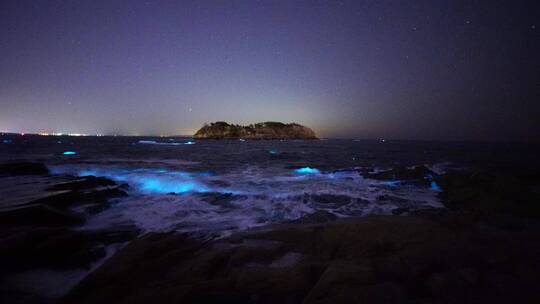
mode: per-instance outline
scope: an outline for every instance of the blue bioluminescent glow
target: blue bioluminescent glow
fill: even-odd
[[[315,168],[308,167],[304,167],[302,168],[296,169],[295,172],[301,174],[319,174],[320,172],[321,171]]]
[[[272,155],[277,155],[279,152],[275,150],[269,150],[268,152]]]
[[[188,141],[185,143],[184,144],[188,145],[192,145],[196,143],[192,141]]]
[[[78,154],[74,151],[67,151],[63,152],[63,155],[74,155]]]
[[[148,140],[139,140],[138,143],[141,144],[157,144],[157,142],[156,141]]]
[[[152,169],[146,168],[130,169],[107,168],[109,169],[87,169],[79,172],[79,176],[103,176],[119,182],[123,182],[127,183],[134,189],[143,194],[162,194],[175,193],[177,194],[189,192],[207,192],[211,190],[207,187],[198,179],[213,175],[213,172],[195,172],[169,171],[165,169]]]
[[[442,191],[442,190],[438,184],[434,181],[431,181],[430,188],[433,190],[438,191]]]
[[[177,181],[158,178],[147,177],[136,178],[136,182],[140,185],[140,191],[144,193],[174,193],[197,192],[205,192],[206,189],[199,186],[192,182],[187,182],[185,181],[181,182]]]
[[[243,142],[247,141],[245,139],[241,138],[240,137],[239,141]]]
[[[388,180],[384,181],[384,184],[392,186],[398,186],[402,184],[403,183],[399,180]]]
[[[12,143],[12,140],[7,139],[3,140],[4,145],[5,144],[9,144]]]

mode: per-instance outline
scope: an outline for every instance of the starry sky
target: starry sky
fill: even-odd
[[[263,121],[297,122],[311,127],[323,138],[373,138],[447,140],[540,140],[540,6],[533,1],[361,1],[136,1],[103,1],[5,0],[0,2],[0,131],[144,135],[192,134],[205,122],[221,120],[242,124]]]

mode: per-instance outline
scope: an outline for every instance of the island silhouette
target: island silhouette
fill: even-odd
[[[279,139],[318,139],[314,131],[308,127],[295,123],[267,122],[263,122],[252,124],[246,126],[231,124],[223,121],[220,121],[206,124],[195,133],[193,137],[196,139],[262,139],[266,140]]]

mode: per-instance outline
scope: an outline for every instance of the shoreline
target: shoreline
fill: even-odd
[[[478,298],[500,301],[538,299],[534,288],[529,288],[540,271],[540,243],[530,241],[540,239],[540,209],[536,203],[539,196],[538,175],[516,168],[515,172],[501,171],[452,171],[438,176],[436,180],[442,190],[439,196],[446,208],[411,211],[406,215],[377,215],[341,218],[320,211],[288,223],[273,224],[236,233],[222,238],[197,238],[192,235],[172,232],[139,234],[135,227],[118,227],[106,230],[77,230],[80,216],[62,209],[84,203],[86,213],[106,207],[114,197],[122,195],[122,185],[101,177],[65,177],[50,188],[59,192],[37,200],[47,208],[35,213],[11,214],[13,223],[2,222],[4,240],[15,240],[1,245],[12,252],[2,252],[2,262],[12,268],[0,276],[7,279],[11,273],[53,266],[58,271],[90,267],[100,261],[105,262],[81,280],[64,298],[45,298],[38,294],[10,294],[13,300],[25,298],[25,302],[41,302],[82,303],[105,302],[127,303],[152,301],[167,302],[216,302],[255,303],[266,302],[319,303],[331,301],[403,302],[412,301],[453,301],[466,302]],[[431,182],[417,179],[428,173],[427,168],[396,168],[390,170],[367,173],[369,177],[383,180],[394,178],[424,183]],[[39,163],[9,167],[13,175],[18,169],[26,175],[34,170],[39,178],[45,170]],[[501,284],[511,286],[502,294],[492,292]],[[109,246],[122,247],[110,257]],[[26,239],[39,239],[42,245],[27,243]],[[19,226],[24,218],[27,226]],[[31,224],[48,219],[40,225]]]

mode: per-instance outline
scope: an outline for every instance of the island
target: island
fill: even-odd
[[[206,124],[193,135],[194,139],[262,139],[266,140],[279,139],[317,139],[317,138],[313,130],[309,128],[296,123],[266,122],[257,123],[246,126],[231,124],[221,121],[210,123],[211,124]]]

